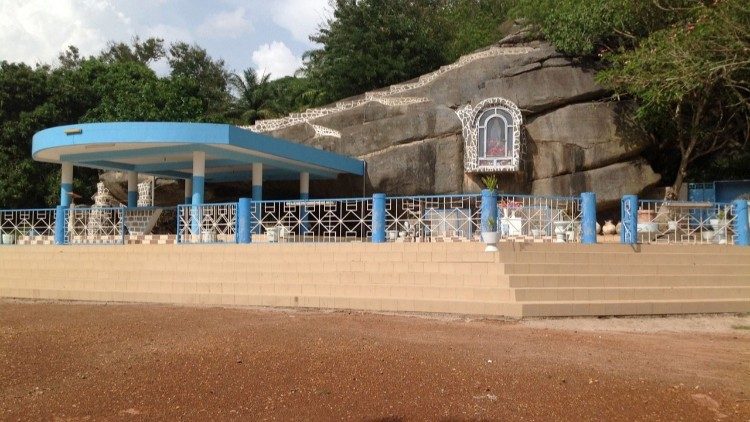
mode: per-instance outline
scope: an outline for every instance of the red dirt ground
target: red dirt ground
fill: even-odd
[[[438,319],[353,312],[288,311],[131,305],[0,302],[0,420],[236,419],[241,420],[537,420],[750,420],[750,335],[744,332],[726,334],[581,332],[526,327],[516,322]]]

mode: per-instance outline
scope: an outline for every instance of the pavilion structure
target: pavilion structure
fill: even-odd
[[[54,127],[36,133],[33,138],[32,155],[36,161],[61,164],[62,168],[60,206],[70,207],[74,166],[126,172],[128,176],[128,207],[137,207],[137,186],[139,174],[175,179],[183,179],[185,183],[185,204],[203,205],[205,184],[209,182],[231,182],[252,180],[252,201],[263,200],[263,180],[300,180],[300,199],[309,199],[309,184],[311,179],[333,179],[341,174],[364,175],[364,161],[253,132],[226,124],[143,122],[82,124]]]

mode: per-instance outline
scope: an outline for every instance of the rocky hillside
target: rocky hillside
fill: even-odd
[[[641,192],[659,182],[660,177],[640,155],[645,145],[645,135],[623,119],[628,103],[608,101],[607,93],[595,83],[592,71],[565,57],[543,41],[519,44],[501,44],[462,58],[457,62],[413,81],[342,102],[330,107],[310,110],[281,119],[260,121],[247,129],[367,160],[367,192],[384,192],[395,195],[443,194],[479,191],[478,175],[464,175],[462,124],[455,112],[459,107],[493,97],[502,97],[515,102],[522,111],[524,120],[522,172],[501,174],[503,192],[548,195],[566,195],[589,191],[596,192],[602,207],[612,206],[625,194]],[[361,182],[352,181],[349,188],[361,194]],[[320,184],[320,192],[330,192],[333,187]]]

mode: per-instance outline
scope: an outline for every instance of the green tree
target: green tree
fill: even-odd
[[[656,30],[667,27],[689,15],[690,6],[701,3],[697,0],[667,0],[655,1],[631,0],[516,0],[512,13],[516,17],[524,18],[536,25],[539,32],[562,52],[577,55],[587,55],[595,53],[599,50],[612,51],[622,46],[634,46],[638,40]]]
[[[208,54],[206,50],[196,45],[192,45],[182,42],[177,42],[170,46],[167,59],[171,68],[171,77],[175,79],[180,78],[193,81],[197,84],[199,97],[202,99],[205,112],[204,120],[211,121],[224,121],[230,100],[230,73],[226,68],[224,61],[220,59],[215,60]]]
[[[257,72],[251,68],[244,71],[242,76],[235,74],[230,77],[230,84],[234,90],[236,97],[232,105],[232,109],[230,115],[236,123],[243,124],[253,124],[256,120],[276,117],[276,113],[273,108],[272,103],[272,94],[269,80],[270,75],[266,74],[259,77]]]
[[[164,40],[160,38],[149,38],[141,42],[140,38],[135,36],[130,45],[120,42],[109,42],[106,49],[100,54],[100,58],[106,62],[133,61],[146,64],[160,60],[166,57],[166,52],[164,46]]]
[[[335,0],[333,18],[310,39],[322,46],[305,54],[305,74],[313,79],[315,85],[325,92],[324,99],[328,101],[359,94],[371,89],[382,87],[409,79],[432,70],[445,62],[444,46],[449,34],[438,26],[439,16],[435,11],[441,4],[436,0]]]
[[[446,0],[445,4],[439,9],[441,26],[443,30],[448,32],[449,37],[444,46],[445,58],[448,63],[456,60],[462,55],[492,44],[500,40],[503,36],[502,24],[507,18],[510,9],[508,0]]]
[[[613,67],[598,74],[600,81],[623,95],[632,95],[639,102],[638,116],[656,135],[663,147],[677,150],[680,157],[672,187],[676,193],[688,175],[690,166],[701,158],[742,149],[750,136],[750,34],[750,4],[743,0],[725,0],[712,4],[699,4],[691,8],[691,21],[654,32],[640,42],[634,50],[608,55]]]

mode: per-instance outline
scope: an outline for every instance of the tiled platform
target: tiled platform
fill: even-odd
[[[521,317],[526,316],[616,315],[724,312],[750,312],[750,248],[713,245],[645,245],[634,248],[615,244],[593,245],[563,244],[501,244],[499,253],[485,253],[479,243],[442,242],[434,243],[396,243],[376,245],[365,243],[325,244],[180,245],[38,246],[0,248],[0,296],[18,298],[226,305],[341,308],[386,311],[431,312]]]

